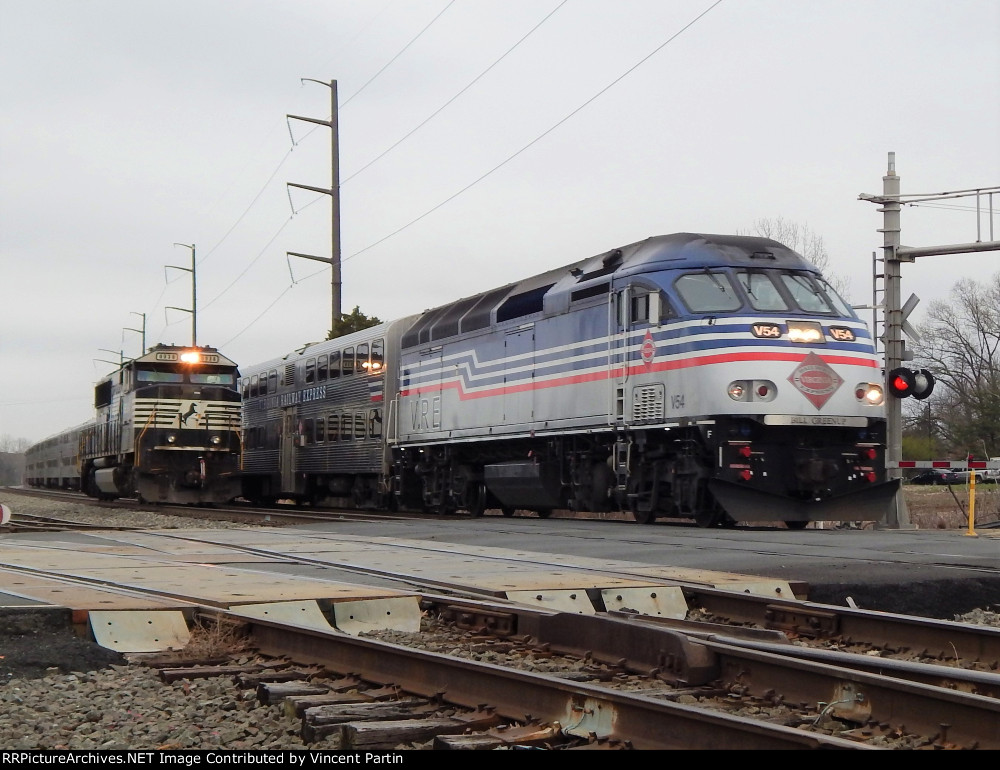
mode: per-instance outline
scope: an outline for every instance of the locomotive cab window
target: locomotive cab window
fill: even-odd
[[[267,377],[268,379],[268,393],[277,393],[277,371],[272,369],[268,371]]]
[[[765,271],[740,271],[736,273],[737,282],[748,297],[751,307],[760,311],[783,311],[788,310],[789,306],[777,287]]]
[[[354,347],[351,347],[344,349],[342,361],[342,372],[344,376],[348,376],[354,373],[355,369],[355,351]]]
[[[224,386],[228,386],[232,387],[234,383],[234,375],[227,373],[196,373],[192,372],[189,376],[189,379],[192,384],[203,384]],[[261,375],[261,395],[266,394],[266,389],[264,377]]]
[[[164,372],[144,370],[137,371],[137,379],[139,382],[162,383],[182,383],[184,379],[183,373],[177,372]]]
[[[369,348],[368,342],[357,345],[356,360],[357,371],[362,374],[368,373],[370,371]]]
[[[384,340],[379,339],[372,342],[371,353],[371,367],[369,371],[372,373],[380,373],[384,365]]]
[[[834,312],[830,304],[818,286],[807,273],[790,273],[781,275],[783,284],[799,307],[806,312],[830,314]]]
[[[329,356],[325,354],[317,357],[317,381],[322,382],[326,381],[328,378],[329,364]]]
[[[816,281],[822,288],[838,314],[848,317],[855,318],[856,314],[850,306],[838,293],[831,285],[821,278],[817,278]]]
[[[658,325],[664,317],[670,318],[672,314],[669,304],[662,302],[661,296],[658,291],[634,292],[630,299],[630,320],[631,324],[644,323]]]
[[[739,309],[743,304],[736,292],[727,274],[706,270],[700,272],[683,275],[675,281],[674,286],[686,306],[694,313],[708,313],[731,312]]]
[[[340,377],[341,373],[341,367],[340,360],[341,356],[340,351],[331,351],[329,359],[329,379],[336,379]]]
[[[305,364],[305,376],[304,383],[309,384],[315,382],[316,372],[316,360],[313,358],[309,358]]]

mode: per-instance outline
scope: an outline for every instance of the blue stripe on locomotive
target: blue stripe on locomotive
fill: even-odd
[[[465,391],[521,382],[561,374],[569,375],[608,365],[608,357],[626,351],[629,364],[641,362],[641,348],[647,329],[634,330],[630,333],[627,346],[610,348],[606,332],[601,338],[574,344],[574,335],[578,330],[575,313],[568,313],[562,323],[556,323],[560,336],[568,341],[566,345],[557,344],[543,350],[535,350],[520,356],[528,366],[509,367],[517,358],[503,355],[482,361],[482,355],[503,342],[502,338],[485,341],[480,337],[465,341],[466,350],[449,350],[447,356],[404,365],[403,389],[419,389],[423,386],[437,384],[447,370],[454,369]],[[656,356],[660,358],[687,353],[741,349],[765,349],[785,348],[794,353],[806,354],[807,350],[800,344],[784,339],[757,339],[750,334],[751,322],[717,323],[709,327],[699,327],[648,329],[656,346]],[[827,340],[821,347],[825,351],[873,355],[872,347],[867,329],[852,319],[836,318],[833,323],[840,325],[849,322],[858,340],[852,343]],[[767,316],[760,314],[752,317],[757,323]]]

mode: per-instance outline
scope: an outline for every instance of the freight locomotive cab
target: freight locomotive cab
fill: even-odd
[[[81,431],[81,485],[88,494],[100,498],[132,497],[151,502],[210,504],[226,502],[240,495],[240,395],[237,388],[238,366],[213,348],[157,345],[138,358],[127,362],[95,386],[96,420]]]

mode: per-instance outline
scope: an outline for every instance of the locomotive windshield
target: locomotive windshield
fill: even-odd
[[[220,373],[191,372],[186,377],[184,372],[168,371],[137,370],[136,375],[137,382],[150,383],[184,383],[216,385],[234,387],[235,383],[234,375],[230,372]]]
[[[733,286],[727,273],[705,270],[680,276],[674,283],[674,287],[688,308],[695,313],[736,312],[746,305],[755,310],[765,312],[793,312],[856,317],[850,307],[825,280],[804,271],[740,270],[733,272],[739,291]]]
[[[706,271],[681,276],[675,282],[674,286],[689,309],[695,312],[728,312],[737,310],[743,305],[743,301],[736,292],[727,273]]]

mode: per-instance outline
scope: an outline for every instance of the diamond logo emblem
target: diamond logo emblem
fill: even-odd
[[[842,378],[815,353],[809,353],[787,379],[816,407],[819,411],[843,383]]]

